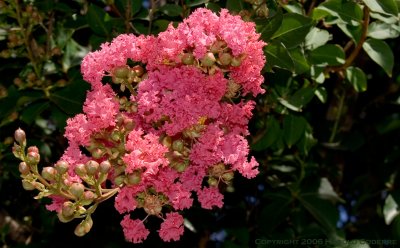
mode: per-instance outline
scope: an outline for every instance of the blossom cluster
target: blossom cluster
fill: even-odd
[[[251,100],[245,100],[243,96],[263,93],[261,86],[263,79],[261,73],[265,60],[262,49],[265,45],[255,31],[254,23],[244,21],[238,16],[231,15],[225,9],[218,15],[206,9],[198,9],[176,27],[171,25],[157,36],[137,36],[129,34],[120,35],[111,42],[103,44],[100,50],[88,54],[83,60],[81,67],[84,79],[91,84],[82,113],[68,120],[65,133],[69,146],[54,167],[45,167],[41,176],[32,179],[27,170],[20,169],[26,183],[32,183],[32,188],[45,189],[53,185],[58,186],[42,191],[44,197],[50,197],[54,201],[46,208],[57,212],[61,221],[69,221],[74,218],[86,217],[74,232],[80,236],[88,232],[92,224],[91,215],[99,203],[116,194],[115,209],[124,216],[121,224],[126,239],[134,243],[143,242],[149,233],[144,224],[150,215],[164,219],[158,232],[163,241],[179,240],[184,231],[183,218],[179,211],[190,208],[195,196],[203,208],[223,207],[223,196],[218,186],[231,183],[235,171],[247,178],[254,178],[258,172],[258,164],[254,158],[248,158],[249,147],[245,136],[249,134],[247,126],[255,103]],[[143,219],[131,219],[130,213],[139,209],[147,216]],[[40,178],[35,184],[31,182]]]

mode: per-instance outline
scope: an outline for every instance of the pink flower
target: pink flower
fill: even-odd
[[[201,190],[197,191],[198,199],[201,204],[202,208],[208,209],[212,209],[213,206],[220,208],[223,206],[223,196],[219,191],[217,187],[206,187]]]
[[[191,193],[183,188],[183,185],[179,183],[174,183],[176,184],[173,184],[168,188],[167,195],[172,206],[177,210],[182,210],[186,208],[190,208],[191,207],[193,203],[193,199],[191,197]]]
[[[119,213],[127,213],[127,212],[135,210],[137,206],[137,202],[135,198],[137,194],[138,193],[143,191],[145,187],[142,187],[126,186],[122,188],[121,189],[115,199],[115,207]]]
[[[48,197],[51,199],[52,199],[52,203],[47,205],[46,204],[46,209],[50,211],[53,211],[60,212],[63,205],[63,203],[67,200],[63,197],[54,195],[52,195]]]
[[[93,131],[89,129],[88,123],[86,115],[82,114],[79,114],[74,117],[67,120],[67,124],[64,136],[67,138],[70,144],[73,143],[80,145],[88,145],[90,141],[90,137]]]
[[[126,240],[130,242],[136,243],[140,243],[148,237],[149,232],[145,227],[142,221],[140,220],[134,220],[130,219],[130,217],[128,213],[127,216],[126,214],[121,222],[121,227],[122,225],[124,235]]]
[[[160,167],[168,166],[168,160],[163,156],[168,150],[166,147],[159,143],[159,137],[151,133],[144,135],[143,130],[139,129],[140,130],[134,130],[129,133],[128,138],[126,144],[126,150],[130,152],[123,157],[123,159],[126,164],[126,173],[131,173],[136,170],[144,170],[143,176],[146,177],[150,175],[156,175],[158,172]]]
[[[166,217],[164,221],[161,225],[159,232],[159,234],[162,240],[166,242],[168,242],[172,240],[176,241],[179,240],[184,231],[183,222],[184,221],[183,217],[179,214],[175,212],[171,212],[166,214]]]

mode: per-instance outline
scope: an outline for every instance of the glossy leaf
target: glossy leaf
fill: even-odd
[[[22,121],[23,121],[29,125],[33,123],[33,122],[43,111],[47,109],[50,105],[48,101],[39,101],[41,102],[36,102],[27,106],[22,112],[20,117]]]
[[[319,47],[316,49],[310,52],[310,61],[314,64],[322,66],[337,66],[341,65],[345,63],[345,54],[343,48],[342,49],[339,45],[327,44],[326,45]]]
[[[306,157],[309,153],[312,147],[316,145],[317,144],[317,140],[314,137],[312,127],[308,124],[307,124],[304,131],[302,136],[298,143],[296,145],[300,152],[306,155]]]
[[[227,0],[226,3],[226,8],[230,11],[234,11],[238,12],[242,10],[243,8],[243,1],[241,0]]]
[[[368,36],[372,38],[384,40],[384,39],[395,38],[399,36],[400,32],[400,26],[398,25],[388,24],[383,22],[377,21],[370,23],[370,24],[368,28]]]
[[[398,7],[395,0],[363,0],[363,1],[368,7],[371,11],[384,14],[388,14],[392,15],[397,16],[398,12]]]
[[[331,15],[337,18],[341,21],[354,26],[360,25],[361,22],[363,18],[363,12],[359,4],[356,3],[352,1],[332,0],[328,0],[319,5],[318,8],[327,12]]]
[[[284,69],[286,69],[293,72],[294,70],[294,64],[292,59],[288,51],[284,45],[282,43],[278,42],[273,42],[275,43],[271,43],[264,48],[265,53],[268,58],[271,67],[278,67]]]
[[[326,44],[331,38],[331,36],[328,31],[314,27],[315,28],[312,28],[305,38],[305,48],[309,50],[314,50],[314,49]]]
[[[265,41],[269,41],[273,34],[278,30],[282,23],[283,17],[282,11],[279,9],[273,16],[267,19],[260,19],[255,21],[257,30],[257,32],[261,34],[261,38]]]
[[[142,7],[142,0],[115,0],[115,4],[118,9],[123,16],[127,10],[129,10],[131,11],[130,15],[133,16],[139,12]]]
[[[90,28],[97,34],[103,36],[107,36],[109,35],[110,31],[109,27],[105,24],[105,21],[107,13],[101,8],[96,5],[92,4],[89,7],[86,17],[88,23]]]
[[[266,127],[265,132],[261,139],[251,146],[251,148],[255,151],[259,151],[264,150],[271,146],[280,136],[282,131],[281,130],[279,123],[273,116],[268,116],[266,122]]]
[[[393,195],[388,195],[388,197],[386,198],[384,206],[383,211],[385,222],[387,225],[391,224],[395,217],[399,215],[400,211],[399,212],[399,207],[398,205],[392,196]]]
[[[307,122],[304,117],[300,116],[297,116],[289,114],[290,115],[286,115],[283,121],[283,135],[285,142],[289,148],[297,142],[298,142],[302,135],[305,129]]]
[[[311,87],[304,87],[306,88],[302,88],[295,92],[288,100],[288,101],[291,105],[295,106],[300,109],[301,109],[307,104],[311,101],[314,96],[315,88]]]
[[[327,99],[327,91],[325,87],[318,87],[315,92],[315,94],[322,103],[326,103]]]
[[[363,47],[364,51],[368,54],[370,58],[383,68],[386,73],[391,77],[394,64],[394,56],[392,51],[385,41],[380,40],[369,38],[371,39],[367,39],[363,44]]]
[[[181,6],[180,5],[172,4],[166,4],[162,6],[158,9],[158,10],[168,16],[174,17],[179,16],[182,14],[183,10]]]
[[[83,102],[85,98],[86,92],[89,88],[89,84],[83,81],[77,81],[70,85],[69,85],[63,89],[58,90],[51,93],[49,98],[51,102],[55,104],[62,110],[66,113],[71,115],[76,114],[82,111]]]
[[[289,54],[293,61],[294,65],[294,70],[297,75],[303,74],[304,73],[310,70],[310,66],[301,48],[296,48],[288,50]]]
[[[367,79],[365,74],[364,71],[359,68],[355,67],[348,67],[346,70],[346,78],[348,82],[352,85],[357,92],[362,92],[367,90]]]
[[[280,28],[276,31],[272,37],[273,40],[279,38],[286,47],[289,48],[295,47],[303,42],[305,37],[309,31],[311,27],[312,23],[312,19],[309,18],[302,15],[297,14],[293,13],[288,13],[283,15],[283,19]]]

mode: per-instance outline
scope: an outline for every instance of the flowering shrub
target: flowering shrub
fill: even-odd
[[[124,215],[121,225],[127,241],[141,243],[149,234],[145,224],[148,217],[153,216],[163,219],[159,232],[161,239],[167,242],[179,240],[183,232],[183,217],[178,211],[192,207],[195,194],[202,207],[206,209],[223,206],[223,195],[219,189],[222,184],[230,184],[236,171],[248,178],[256,177],[258,164],[254,158],[248,159],[249,147],[245,136],[249,134],[247,127],[255,103],[243,97],[249,94],[255,96],[265,91],[260,87],[263,80],[261,73],[265,60],[262,48],[266,45],[256,32],[254,22],[245,22],[238,16],[234,16],[223,10],[217,15],[206,9],[199,8],[176,27],[170,25],[167,30],[156,36],[120,35],[111,42],[103,44],[100,50],[88,54],[83,60],[81,69],[84,78],[91,86],[83,107],[83,112],[68,120],[65,133],[69,146],[59,161],[52,167],[44,167],[39,175],[37,166],[40,159],[37,147],[28,147],[25,153],[26,141],[24,132],[20,129],[15,132],[14,155],[23,160],[19,166],[25,190],[37,189],[41,192],[36,198],[49,197],[53,201],[46,209],[56,212],[61,222],[69,222],[76,218],[84,219],[75,229],[76,236],[82,236],[89,232],[93,224],[91,216],[99,204],[115,195],[115,207],[119,213]],[[130,213],[142,208],[146,217],[142,219],[131,219]]]

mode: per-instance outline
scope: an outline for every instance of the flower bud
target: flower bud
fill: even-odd
[[[111,135],[111,139],[116,142],[120,141],[120,133],[117,131],[113,131]]]
[[[185,53],[183,54],[181,59],[183,64],[188,65],[192,65],[194,62],[194,57],[192,53]]]
[[[26,157],[26,161],[28,164],[32,164],[34,165],[38,164],[40,160],[40,156],[38,152],[32,151],[30,153],[29,151]]]
[[[74,216],[65,217],[62,213],[62,211],[61,211],[57,213],[57,216],[60,221],[60,222],[65,223],[69,222],[74,219]]]
[[[23,188],[26,190],[30,191],[35,189],[35,187],[33,183],[27,180],[23,180],[22,183]]]
[[[25,162],[21,162],[19,165],[19,172],[22,173],[20,174],[24,176],[30,173],[30,171],[29,167]]]
[[[186,167],[187,169],[188,163],[184,161],[180,161],[178,162],[174,162],[172,163],[172,167],[178,171],[178,172],[182,172],[185,171]]]
[[[218,181],[217,179],[213,177],[209,177],[207,181],[209,185],[209,186],[214,187],[216,187],[218,185]]]
[[[60,160],[62,161],[58,161],[55,165],[56,166],[54,166],[58,173],[62,175],[62,174],[66,173],[69,167],[69,165],[66,161]]]
[[[48,181],[54,181],[56,173],[56,170],[52,167],[44,167],[41,174],[44,179]]]
[[[96,159],[100,159],[104,154],[105,152],[104,150],[99,148],[95,148],[92,152],[92,157]]]
[[[79,224],[78,225],[75,229],[74,234],[79,237],[81,237],[88,233],[92,227],[93,226],[93,222],[90,216],[89,215],[86,219]]]
[[[61,211],[62,215],[67,218],[73,216],[75,211],[75,207],[73,203],[70,201],[66,201],[65,203],[64,201]]]
[[[78,176],[82,177],[85,177],[87,174],[86,168],[84,164],[77,164],[75,168],[74,167],[74,171]]]
[[[144,205],[143,207],[146,213],[151,214],[149,215],[154,215],[158,216],[160,213],[162,209],[162,203],[158,197],[159,196],[151,195],[147,195],[144,200]]]
[[[99,163],[93,160],[89,160],[85,165],[86,170],[88,175],[94,175],[96,174],[99,167]]]
[[[177,151],[181,152],[184,148],[184,144],[182,140],[178,139],[178,140],[173,141],[172,145],[172,149],[175,151]]]
[[[213,176],[219,178],[217,177],[223,176],[221,175],[225,172],[226,168],[225,170],[225,164],[221,163],[219,163],[215,165],[210,168],[209,173]]]
[[[227,46],[227,43],[226,42],[221,40],[218,40],[214,42],[211,47],[210,50],[213,53],[218,53]]]
[[[99,169],[102,174],[104,174],[108,173],[111,167],[111,163],[107,160],[103,161],[102,161],[99,166]]]
[[[141,180],[141,176],[140,172],[134,172],[132,173],[127,175],[127,184],[131,185],[138,184]]]
[[[124,183],[125,179],[125,176],[123,175],[121,175],[117,177],[114,179],[114,184],[118,186],[120,186]]]
[[[84,185],[80,183],[73,183],[70,188],[69,190],[72,195],[78,199],[81,197],[84,191]]]
[[[30,152],[39,153],[39,149],[35,146],[30,146],[29,148],[28,146],[27,152],[29,153]]]
[[[127,66],[120,66],[122,67],[118,67],[114,69],[113,74],[115,77],[125,79],[123,78],[127,78],[130,72],[130,68]]]
[[[171,147],[172,143],[172,138],[169,136],[165,136],[164,138],[163,136],[161,143],[165,146],[169,148]]]
[[[18,143],[22,145],[26,145],[26,135],[24,131],[20,128],[19,128],[15,131],[14,136],[14,138]]]
[[[201,60],[202,65],[205,66],[210,67],[214,64],[216,60],[214,54],[210,52],[209,52],[207,53],[206,53],[204,57]]]
[[[231,54],[227,53],[222,53],[221,55],[220,53],[219,60],[219,61],[221,64],[222,65],[226,66],[231,64],[232,58]]]
[[[96,197],[96,195],[91,191],[85,191],[83,194],[81,201],[82,205],[87,205],[91,204]]]
[[[133,67],[132,70],[136,75],[136,76],[140,77],[144,74],[144,70],[142,66],[138,65],[137,65]]]
[[[233,59],[232,57],[231,66],[237,67],[240,66],[242,62],[240,58],[236,57],[234,57]]]
[[[231,181],[234,177],[234,172],[230,171],[231,172],[227,172],[222,175],[223,180],[226,181]]]

